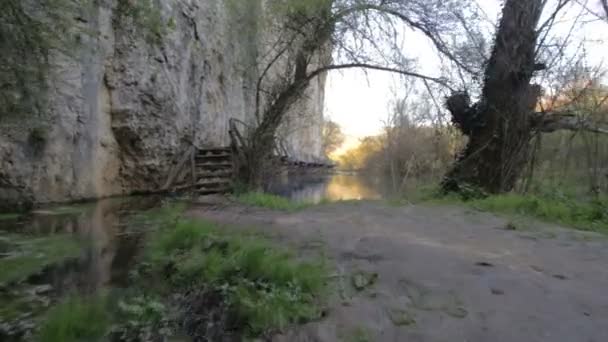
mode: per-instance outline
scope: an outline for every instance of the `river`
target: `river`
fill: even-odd
[[[29,242],[47,238],[64,237],[76,242],[74,255],[66,261],[48,265],[17,283],[9,282],[3,285],[0,277],[0,306],[9,307],[17,303],[24,308],[23,312],[5,312],[0,307],[0,341],[20,341],[21,329],[35,320],[36,312],[41,313],[56,300],[70,294],[86,294],[126,287],[129,281],[129,273],[135,262],[146,232],[149,227],[144,220],[138,220],[142,212],[159,207],[168,199],[155,196],[102,199],[98,201],[83,204],[54,206],[38,209],[26,214],[0,216],[0,261],[17,258],[29,253],[35,258],[43,259],[47,257]],[[341,173],[337,174],[298,174],[276,178],[266,191],[300,202],[313,203],[346,200],[378,199],[390,197],[391,191],[380,180],[354,174]],[[15,266],[20,269],[19,261],[14,261],[13,274]],[[0,271],[6,273],[7,268]]]
[[[316,204],[328,201],[330,202],[348,200],[370,200],[385,199],[393,197],[397,192],[383,179],[379,177],[375,177],[354,173],[340,172],[342,173],[322,174],[290,174],[275,178],[265,191],[288,198],[294,201],[310,203]]]

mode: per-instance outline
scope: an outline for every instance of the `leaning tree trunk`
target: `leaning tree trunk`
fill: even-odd
[[[469,142],[454,166],[447,175],[442,187],[446,191],[461,191],[465,185],[473,186],[490,193],[498,193],[512,190],[529,156],[530,142],[533,131],[531,116],[540,94],[540,87],[530,84],[534,71],[539,69],[535,61],[535,51],[537,40],[536,28],[542,11],[542,0],[506,0],[491,57],[486,67],[483,91],[480,101],[471,107],[467,93],[455,94],[448,99],[447,105],[452,115],[452,120],[469,138]]]
[[[274,170],[269,170],[272,166],[273,151],[276,141],[276,133],[286,113],[294,102],[298,100],[301,95],[308,86],[309,82],[308,78],[296,75],[295,80],[283,89],[264,114],[263,119],[259,126],[254,130],[249,140],[249,145],[245,150],[246,165],[244,178],[247,182],[247,185],[255,190],[262,190],[265,179],[265,175]]]

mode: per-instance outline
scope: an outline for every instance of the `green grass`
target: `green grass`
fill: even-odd
[[[328,294],[329,270],[322,261],[303,261],[258,235],[228,231],[210,222],[181,219],[184,206],[172,205],[161,210],[146,213],[136,219],[151,226],[137,267],[132,274],[132,287],[114,293],[112,301],[106,296],[84,297],[69,297],[49,309],[32,307],[27,299],[0,298],[2,319],[19,317],[21,312],[35,312],[41,324],[34,339],[41,342],[99,341],[107,338],[110,334],[136,340],[144,333],[163,338],[177,331],[179,324],[189,318],[193,310],[209,311],[209,316],[194,324],[219,324],[219,328],[242,337],[257,337],[285,329],[291,325],[317,319],[323,314],[321,304]],[[3,240],[10,249],[10,256],[0,259],[3,277],[12,281],[20,279],[43,266],[73,254],[72,240],[62,236],[28,239],[21,236],[6,236]]]
[[[0,294],[0,322],[5,323],[12,322],[19,319],[25,315],[37,316],[39,313],[44,311],[45,307],[45,304],[32,298],[31,294],[23,294],[16,291],[11,292],[1,291]]]
[[[40,342],[66,342],[97,341],[101,340],[108,331],[111,321],[105,297],[81,298],[72,297],[65,300],[48,311],[46,315],[47,319],[42,325],[36,340]]]
[[[545,221],[557,223],[583,230],[595,231],[608,233],[608,199],[594,200],[575,199],[568,197],[528,195],[511,194],[497,195],[475,200],[468,202],[477,209],[499,213],[521,215],[534,217]]]
[[[57,263],[67,259],[77,257],[80,252],[80,247],[77,241],[71,235],[58,235],[42,237],[29,237],[14,234],[10,235],[0,235],[0,243],[8,250],[4,253],[8,255],[0,259],[0,284],[21,281],[31,275],[39,272],[49,265]]]
[[[271,209],[275,210],[292,211],[296,211],[311,206],[311,204],[307,203],[301,203],[295,202],[283,197],[275,195],[259,192],[250,192],[242,194],[236,196],[237,200],[242,203],[248,205],[262,207]]]
[[[416,203],[439,204],[465,204],[479,210],[508,215],[514,215],[523,218],[529,217],[539,219],[546,222],[555,223],[581,230],[608,233],[608,197],[594,198],[585,197],[578,192],[563,188],[556,189],[548,187],[537,188],[533,194],[525,194],[509,193],[484,197],[473,194],[468,200],[457,194],[442,195],[437,187],[424,187],[415,193]],[[522,227],[515,223],[511,230],[516,230]]]
[[[204,288],[211,292],[221,293],[223,302],[227,308],[230,321],[237,322],[242,334],[250,336],[259,336],[264,333],[283,329],[292,324],[310,320],[320,317],[319,299],[324,297],[327,289],[328,271],[322,262],[307,262],[298,260],[292,255],[276,247],[268,241],[256,236],[223,231],[217,226],[209,222],[188,220],[180,220],[175,223],[167,226],[157,232],[150,238],[146,254],[146,263],[150,269],[147,273],[156,279],[163,279],[168,283],[157,287],[172,291],[186,291],[193,288]]]
[[[15,220],[22,216],[22,214],[16,213],[0,213],[0,221],[4,221]]]

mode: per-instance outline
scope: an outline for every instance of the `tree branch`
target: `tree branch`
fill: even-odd
[[[398,11],[382,5],[366,4],[354,6],[337,13],[335,17],[340,18],[347,16],[360,11],[375,11],[395,17],[403,21],[410,27],[423,33],[428,38],[429,38],[437,50],[460,68],[472,75],[477,75],[477,72],[473,70],[460,61],[455,55],[450,52],[445,43],[439,36],[433,33],[431,29],[422,23],[415,21]]]
[[[549,133],[561,130],[580,131],[584,131],[601,134],[608,134],[608,127],[602,127],[596,122],[582,118],[573,113],[565,112],[539,112],[533,114],[532,118],[533,126],[539,131],[545,133]]]
[[[354,68],[367,69],[383,71],[390,72],[407,76],[421,79],[433,82],[447,88],[452,91],[455,91],[448,83],[445,79],[428,76],[417,73],[395,68],[375,65],[364,63],[348,63],[344,64],[323,66],[309,73],[307,77],[309,80],[320,75],[321,74],[333,70],[351,69]]]

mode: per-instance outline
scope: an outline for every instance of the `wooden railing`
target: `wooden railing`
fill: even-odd
[[[162,188],[163,191],[167,191],[171,189],[175,184],[180,182],[185,179],[188,174],[187,169],[190,168],[190,173],[192,176],[193,183],[195,180],[195,168],[194,159],[197,148],[193,144],[185,149],[180,158],[175,166],[171,168],[167,180]]]

